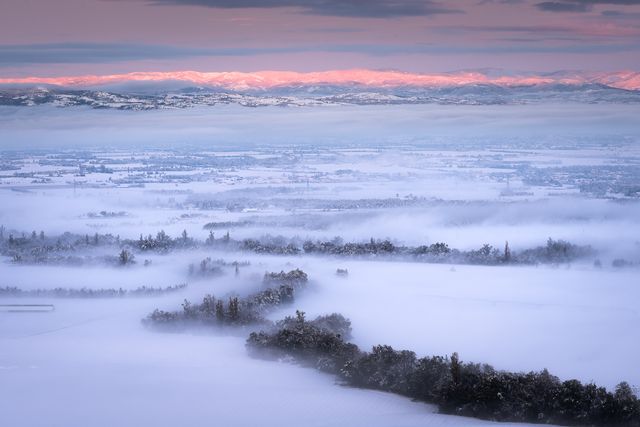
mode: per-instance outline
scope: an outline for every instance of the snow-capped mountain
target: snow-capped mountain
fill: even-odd
[[[640,91],[631,91],[598,84],[585,84],[577,85],[555,84],[508,87],[490,84],[474,84],[460,86],[432,88],[406,87],[387,88],[322,86],[306,87],[283,87],[271,90],[225,91],[200,87],[149,93],[95,90],[84,90],[49,87],[0,89],[0,105],[27,106],[46,104],[62,107],[81,106],[129,110],[143,110],[169,108],[183,108],[224,104],[236,104],[249,107],[276,106],[289,106],[293,107],[348,104],[361,105],[406,104],[455,104],[478,105],[550,102],[611,103],[640,103]]]
[[[412,87],[435,88],[475,85],[496,85],[506,87],[561,84],[568,85],[601,84],[614,88],[630,90],[640,90],[640,72],[624,71],[601,73],[574,71],[562,71],[551,73],[511,73],[481,70],[476,70],[434,74],[415,73],[358,69],[301,73],[292,71],[226,72],[177,71],[173,72],[137,72],[125,74],[48,77],[0,78],[0,84],[37,85],[52,85],[65,87],[86,88],[106,87],[127,84],[169,84],[173,82],[181,82],[183,86],[200,86],[235,91],[268,90],[290,87],[339,86],[349,87],[392,88],[408,86]]]
[[[0,105],[27,106],[49,104],[62,107],[83,105],[98,108],[132,109],[137,110],[192,107],[202,105],[235,104],[252,107],[267,106],[309,106],[343,104],[369,105],[386,104],[467,104],[474,105],[552,102],[607,103],[640,103],[640,73],[632,72],[598,73],[573,72],[502,74],[492,71],[467,71],[443,74],[415,74],[392,71],[348,70],[310,73],[271,71],[252,73],[205,73],[192,71],[155,73],[135,73],[106,76],[81,76],[73,77],[0,79]]]

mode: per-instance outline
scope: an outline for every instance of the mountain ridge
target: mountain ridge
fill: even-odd
[[[19,87],[0,89],[0,106],[26,107],[40,105],[52,105],[58,107],[88,106],[92,108],[134,110],[169,109],[234,104],[250,107],[279,106],[284,107],[308,107],[328,105],[369,105],[412,104],[471,105],[488,105],[574,102],[581,103],[640,104],[640,91],[621,89],[599,83],[567,84],[563,83],[504,86],[487,83],[453,86],[431,87],[402,86],[389,87],[330,85],[276,87],[268,89],[233,90],[217,87],[187,86],[175,89],[136,92],[130,89],[123,91],[84,89],[73,89],[58,87]]]
[[[123,74],[50,77],[8,77],[0,78],[0,85],[25,87],[41,85],[69,88],[79,88],[96,89],[100,87],[114,85],[123,85],[135,83],[147,85],[177,83],[236,91],[263,90],[291,87],[310,87],[319,85],[356,86],[382,88],[411,87],[428,88],[456,87],[477,84],[489,84],[506,87],[537,85],[562,84],[570,85],[601,84],[614,88],[635,91],[640,90],[640,72],[630,71],[596,72],[565,71],[549,73],[519,73],[515,74],[474,71],[461,71],[450,73],[415,73],[387,70],[350,69],[313,72],[277,71],[235,72],[212,72],[188,71],[158,72],[136,72]]]

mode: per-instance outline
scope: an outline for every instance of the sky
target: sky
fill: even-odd
[[[285,70],[303,72],[354,69],[397,70],[421,73],[480,70],[490,74],[494,68],[500,72],[577,70],[596,71],[640,70],[640,0],[451,0],[447,1],[405,0],[0,0],[0,78],[42,76],[106,75],[119,73],[186,70],[203,71],[236,71]]]

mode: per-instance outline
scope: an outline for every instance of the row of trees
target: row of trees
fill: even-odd
[[[289,357],[299,362],[336,375],[348,385],[391,392],[438,405],[441,412],[498,421],[523,422],[568,425],[617,426],[640,427],[640,402],[627,383],[620,383],[613,392],[592,384],[583,384],[577,380],[561,381],[547,371],[524,373],[497,371],[492,366],[462,362],[456,353],[447,358],[439,356],[418,358],[413,351],[397,350],[385,345],[374,346],[369,353],[346,341],[351,323],[340,315],[323,316],[308,322],[300,311],[295,318],[289,318],[277,323],[275,329],[251,333],[247,341],[248,349],[253,356],[272,358]]]
[[[65,298],[114,298],[136,296],[157,296],[176,292],[186,288],[188,284],[180,284],[178,285],[163,287],[154,287],[142,286],[134,289],[112,288],[103,288],[95,289],[83,287],[81,288],[68,288],[58,287],[51,289],[33,289],[27,290],[16,287],[8,287],[0,288],[0,297],[42,297]]]
[[[479,249],[464,251],[450,248],[446,243],[441,242],[416,247],[396,246],[388,240],[372,240],[367,243],[336,243],[335,241],[315,242],[308,241],[303,244],[304,253],[313,253],[346,256],[369,256],[388,255],[405,256],[424,262],[439,262],[486,265],[516,264],[557,263],[566,263],[595,253],[590,246],[580,246],[561,240],[556,240],[549,238],[544,246],[527,249],[517,253],[512,252],[508,242],[505,242],[504,248],[500,249],[488,244],[482,245]]]
[[[202,278],[219,276],[224,274],[224,268],[232,267],[235,272],[235,276],[239,275],[240,267],[251,265],[248,261],[238,262],[239,261],[228,262],[222,259],[217,259],[213,261],[211,257],[203,258],[198,265],[194,264],[190,264],[188,270],[189,276],[194,277],[202,277]]]
[[[80,235],[67,232],[56,236],[50,236],[41,231],[37,233],[34,229],[29,236],[23,233],[19,238],[10,233],[6,239],[0,235],[0,254],[10,257],[15,263],[81,265],[102,262],[117,262],[117,259],[106,257],[93,258],[87,255],[86,250],[96,247],[109,245],[120,247],[122,243],[119,237],[108,234]],[[86,251],[81,255],[77,255],[78,251]]]
[[[101,235],[95,232],[93,235],[85,234],[83,235],[66,232],[60,235],[54,236],[45,235],[44,231],[36,232],[34,229],[30,234],[22,233],[19,236],[9,233],[5,241],[4,230],[0,235],[0,245],[10,248],[32,249],[37,248],[51,251],[72,250],[89,246],[92,246],[120,244],[120,238],[111,234],[105,234]]]
[[[225,298],[217,298],[212,295],[206,295],[200,304],[194,304],[185,299],[182,305],[182,310],[174,311],[155,310],[143,320],[144,325],[164,329],[181,330],[191,326],[198,325],[237,326],[253,324],[269,324],[264,315],[280,305],[293,303],[296,291],[302,289],[308,283],[308,276],[301,270],[297,269],[288,272],[272,273],[265,273],[262,284],[268,288],[244,298],[233,296]]]
[[[441,242],[413,247],[396,245],[388,239],[382,240],[371,239],[367,242],[344,242],[338,238],[328,241],[302,241],[281,237],[265,236],[259,239],[236,240],[231,238],[228,232],[218,239],[211,230],[208,237],[203,241],[190,237],[185,229],[179,237],[172,238],[162,230],[155,235],[140,236],[137,240],[123,240],[110,234],[89,236],[76,235],[68,233],[52,238],[33,232],[31,237],[25,236],[17,238],[10,235],[8,239],[0,239],[0,253],[11,257],[15,262],[30,263],[43,263],[66,262],[56,253],[83,250],[87,248],[108,245],[116,246],[130,255],[120,264],[128,264],[134,253],[152,251],[159,253],[165,253],[174,250],[213,247],[229,250],[241,250],[264,254],[295,255],[304,253],[309,254],[356,257],[401,257],[423,262],[492,265],[510,264],[567,263],[582,258],[594,255],[595,251],[590,246],[579,246],[563,240],[548,239],[545,245],[521,250],[517,252],[513,251],[507,241],[501,249],[488,244],[473,250],[461,250],[450,248],[447,243]],[[630,264],[624,260],[616,260],[616,266]]]

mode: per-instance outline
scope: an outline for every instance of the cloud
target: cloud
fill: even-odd
[[[426,0],[147,0],[147,3],[154,5],[186,5],[230,9],[259,8],[281,8],[286,7],[299,8],[305,13],[316,15],[348,17],[371,18],[392,18],[418,16],[425,16],[452,13],[461,13],[461,11],[449,8],[438,2]]]
[[[340,27],[321,27],[319,28],[305,28],[304,31],[306,33],[360,33],[366,31],[360,28]],[[300,32],[291,30],[288,32],[293,32],[297,33]]]
[[[606,10],[601,12],[601,15],[607,18],[617,19],[624,20],[640,20],[640,12],[633,12],[613,10]]]
[[[551,12],[586,12],[591,11],[594,5],[614,5],[627,6],[640,5],[640,0],[557,0],[555,1],[547,1],[536,3],[535,5],[539,10]]]
[[[501,36],[495,40],[508,41],[518,41],[515,39],[521,39],[524,41],[531,41],[535,40],[540,41],[550,40],[567,41],[575,41],[591,39],[592,40],[601,42],[618,40],[622,37],[628,38],[633,37],[635,41],[640,34],[640,27],[613,25],[583,25],[569,26],[539,25],[505,26],[455,26],[431,27],[440,32],[447,34],[456,34],[461,32],[472,33],[492,33],[496,36]],[[628,14],[621,14],[621,16],[634,15],[632,12]],[[504,38],[503,35],[508,35],[508,38]],[[614,18],[619,16],[614,14]]]
[[[479,45],[409,44],[318,44],[281,47],[256,48],[194,48],[162,45],[93,43],[56,43],[48,44],[0,45],[0,67],[10,67],[28,64],[91,64],[110,63],[127,61],[177,59],[193,57],[234,57],[279,54],[291,54],[311,52],[338,53],[355,53],[374,56],[413,55],[481,54],[561,53],[579,53],[584,54],[595,53],[634,52],[640,50],[640,45],[635,43],[625,44],[570,44],[559,46],[545,46],[497,45],[493,46]]]
[[[53,43],[45,44],[0,45],[0,66],[28,64],[61,63],[102,63],[132,60],[157,59],[196,56],[208,53],[205,49],[184,48],[169,46],[134,44],[102,43]]]
[[[567,41],[574,42],[582,40],[576,37],[565,37],[551,36],[547,37],[544,36],[540,37],[518,37],[500,38],[496,38],[492,40],[503,42],[524,43],[538,43],[548,41]]]
[[[583,3],[573,2],[558,2],[548,1],[546,2],[537,3],[536,6],[539,10],[553,12],[585,12],[590,10],[591,6]]]
[[[137,60],[177,59],[181,58],[211,56],[247,56],[264,54],[293,53],[314,49],[305,47],[261,48],[199,48],[162,45],[111,43],[53,43],[45,44],[0,45],[0,66],[11,66],[29,64],[75,63],[106,63]]]
[[[470,26],[440,27],[430,27],[445,32],[457,32],[461,31],[474,32],[486,32],[509,33],[531,33],[535,34],[546,33],[574,33],[578,32],[574,28],[561,26],[545,25],[521,25],[517,26],[505,25],[486,25],[482,26],[468,25]]]
[[[593,41],[601,42],[608,41],[615,41],[622,37],[638,36],[640,32],[632,28],[617,26],[600,27],[591,25],[558,26],[552,25],[527,25],[515,26],[507,25],[461,26],[452,26],[430,27],[430,29],[446,35],[463,33],[470,34],[490,34],[494,36],[496,41],[510,42],[557,41],[586,41],[588,37]]]

